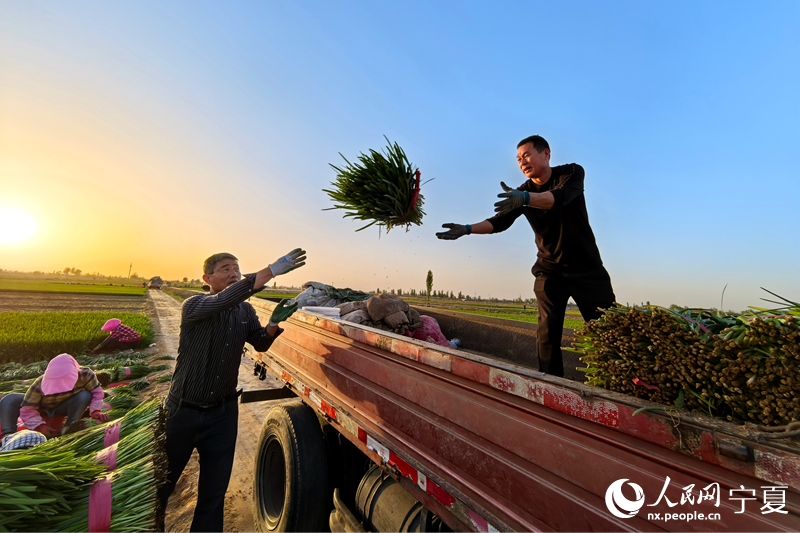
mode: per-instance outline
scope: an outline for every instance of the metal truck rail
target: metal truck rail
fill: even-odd
[[[693,413],[650,411],[633,416],[635,410],[653,403],[553,376],[491,357],[447,348],[300,310],[285,324],[285,331],[267,353],[247,352],[256,362],[256,372],[270,372],[319,416],[327,440],[346,439],[454,531],[495,531],[761,531],[800,530],[800,448],[790,440],[774,440],[754,430]],[[255,510],[265,518],[261,529],[274,530],[275,503],[263,498],[269,483],[257,468]],[[255,298],[251,300],[265,325],[275,304]],[[333,474],[327,484],[334,488],[338,483]],[[321,504],[333,510],[332,499]],[[357,507],[351,496],[343,500]]]

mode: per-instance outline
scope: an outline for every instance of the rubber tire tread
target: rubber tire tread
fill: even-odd
[[[271,407],[263,424],[257,447],[253,494],[253,511],[256,530],[269,533],[290,531],[303,532],[323,531],[327,529],[332,502],[327,501],[328,483],[328,466],[327,449],[320,424],[314,410],[299,400]],[[286,483],[283,508],[280,519],[272,529],[264,518],[260,508],[261,470],[260,464],[263,450],[271,436],[275,436],[283,449],[286,472]]]

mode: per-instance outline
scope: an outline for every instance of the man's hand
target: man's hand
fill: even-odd
[[[447,228],[450,230],[446,232],[435,233],[439,239],[448,240],[454,240],[459,238],[462,236],[470,234],[467,226],[458,224],[451,223],[447,223],[442,225],[443,228]]]
[[[90,416],[99,423],[105,422],[109,420],[109,415],[99,410],[90,413]]]
[[[530,193],[527,191],[521,191],[508,187],[502,180],[500,184],[505,192],[498,195],[498,198],[506,198],[496,203],[495,204],[495,212],[500,213],[505,213],[521,207],[529,205],[530,201]]]
[[[275,263],[268,265],[273,277],[284,274],[302,266],[305,264],[306,256],[306,252],[300,248],[297,248],[288,254],[280,258]]]
[[[290,305],[285,305],[286,299],[283,299],[277,306],[270,317],[269,326],[277,326],[281,322],[286,320],[297,310],[298,306],[296,302]]]

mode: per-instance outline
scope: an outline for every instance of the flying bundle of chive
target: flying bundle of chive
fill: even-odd
[[[356,231],[360,231],[376,224],[388,231],[399,226],[405,226],[407,231],[412,225],[420,225],[424,214],[422,209],[423,197],[420,193],[420,172],[410,164],[406,155],[397,143],[392,144],[387,138],[388,146],[384,154],[371,149],[368,154],[359,154],[357,163],[352,163],[342,155],[346,165],[342,167],[331,165],[338,175],[330,190],[323,189],[335,203],[334,209],[342,209],[347,212],[344,216],[370,222]]]
[[[784,425],[800,419],[800,401],[794,393],[800,383],[796,376],[800,370],[800,315],[800,304],[779,313],[775,310],[760,310],[737,318],[705,310],[672,311],[653,307],[615,307],[607,310],[601,318],[587,323],[577,334],[576,348],[582,350],[587,383],[664,404],[682,406],[735,422],[751,422],[767,425]]]

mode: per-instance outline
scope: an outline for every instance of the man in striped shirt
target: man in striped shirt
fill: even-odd
[[[282,301],[273,313],[267,326],[261,326],[253,306],[244,301],[263,288],[268,281],[305,264],[305,251],[298,248],[257,273],[241,276],[237,258],[227,253],[214,254],[205,261],[203,278],[210,288],[210,294],[190,297],[183,302],[177,362],[165,407],[167,412],[166,447],[169,463],[167,482],[159,491],[163,512],[174,488],[194,449],[199,450],[200,466],[197,502],[190,531],[223,531],[224,499],[232,470],[238,427],[238,372],[246,341],[260,352],[265,352],[281,332],[278,323],[287,319],[297,308],[297,303],[286,307]]]

